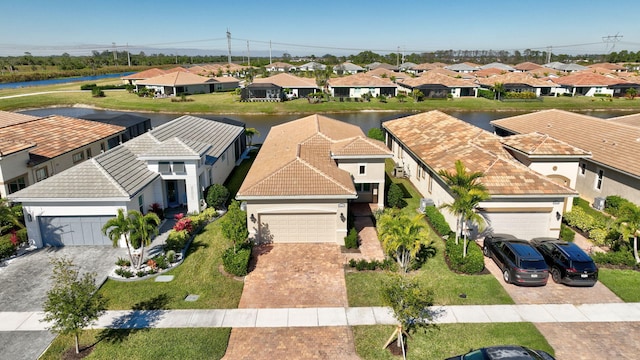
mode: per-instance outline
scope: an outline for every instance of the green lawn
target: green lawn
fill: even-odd
[[[640,302],[640,277],[640,271],[632,270],[623,270],[600,268],[599,271],[599,281],[611,290],[625,302]]]
[[[418,332],[412,335],[408,342],[407,359],[440,359],[465,353],[474,348],[505,344],[516,344],[546,351],[553,354],[553,349],[532,323],[501,323],[499,324],[442,324],[426,333]],[[387,350],[382,348],[393,331],[394,326],[357,326],[353,328],[357,354],[363,359],[368,360],[397,359]]]
[[[138,360],[175,359],[221,359],[225,353],[230,333],[230,328],[186,328],[182,329],[152,329],[130,330],[91,330],[83,332],[80,338],[81,349],[91,344],[95,344],[94,349],[86,359],[103,359],[107,360],[118,359]],[[73,348],[74,341],[72,336],[58,336],[40,359],[45,360],[60,359],[67,349]]]

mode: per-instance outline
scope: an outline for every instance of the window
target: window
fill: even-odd
[[[355,186],[357,192],[370,192],[371,190],[371,184],[369,183],[356,183]]]
[[[416,178],[419,179],[421,178],[422,169],[420,165],[418,164],[416,164]]]
[[[87,148],[86,151],[87,160],[88,158],[89,160],[92,156],[92,152],[91,148]]]
[[[433,178],[431,175],[428,180],[428,192],[431,193],[432,193]]]
[[[582,164],[581,162],[579,166],[580,168],[580,175],[584,176],[586,173],[586,163],[582,162]]]
[[[186,171],[184,162],[173,162],[173,169],[174,173],[185,173]]]
[[[226,160],[226,152],[224,152],[221,156],[221,160],[224,161]]]
[[[140,195],[138,199],[138,201],[139,209],[140,213],[144,213],[144,199],[143,195]]]
[[[100,143],[101,152],[104,153],[106,150],[106,144],[103,142]]]
[[[10,194],[26,188],[26,175],[23,175],[8,182],[8,193]]]
[[[421,172],[422,179],[425,179],[426,177],[426,169],[422,168],[422,174]]]
[[[42,181],[48,177],[48,170],[46,166],[35,170],[36,182]]]
[[[366,173],[366,165],[359,165],[359,174],[361,175],[365,175]]]
[[[163,174],[167,174],[171,173],[171,167],[169,162],[159,162],[159,172]]]
[[[597,190],[601,190],[602,188],[603,178],[604,174],[604,170],[600,169],[599,169],[597,173],[595,184],[595,187]]]
[[[79,152],[72,155],[72,157],[73,163],[77,163],[83,161],[84,159],[84,154],[83,152]]]

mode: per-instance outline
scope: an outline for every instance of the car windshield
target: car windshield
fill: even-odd
[[[547,267],[546,263],[542,260],[522,260],[521,263],[521,268],[525,269],[534,270],[542,270],[547,269]]]
[[[463,356],[463,359],[466,360],[484,360],[485,358],[481,350],[475,350],[477,351],[473,351]]]
[[[596,266],[592,263],[594,262],[586,261],[572,261],[572,265],[577,271],[581,272],[586,270],[589,271],[594,271]]]

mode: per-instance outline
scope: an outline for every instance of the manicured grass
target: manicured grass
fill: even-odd
[[[439,305],[488,304],[513,304],[512,300],[492,274],[479,275],[472,275],[458,274],[449,270],[444,258],[444,241],[433,232],[428,226],[429,236],[436,251],[436,255],[428,260],[422,269],[411,274],[419,278],[422,283],[434,292],[434,303]],[[383,304],[380,298],[380,287],[385,274],[381,272],[351,272],[346,274],[346,280],[349,305],[354,307],[361,306],[382,306]],[[415,216],[421,196],[412,184],[406,179],[400,179],[387,177],[387,181],[392,181],[402,185],[405,192],[407,206],[402,210],[411,216]],[[392,161],[387,161],[386,167],[388,174],[393,166]],[[466,298],[459,297],[462,293],[466,294]]]
[[[262,102],[239,102],[239,96],[232,92],[194,95],[188,97],[194,101],[186,102],[172,102],[171,98],[161,99],[142,98],[124,91],[105,91],[105,97],[93,98],[90,91],[80,93],[76,92],[63,92],[4,99],[0,99],[0,110],[10,111],[51,106],[72,106],[76,104],[84,104],[106,109],[152,112],[185,113],[245,114],[256,113],[264,114],[307,113],[356,112],[365,110],[384,111],[421,112],[435,109],[455,111],[530,111],[554,108],[568,110],[586,111],[591,110],[626,110],[633,111],[640,110],[640,99],[630,100],[623,98],[616,98],[611,101],[590,97],[545,97],[543,101],[527,102],[503,102],[481,98],[441,99],[416,102],[410,99],[405,102],[400,102],[395,98],[389,98],[385,104],[375,99],[370,102],[345,102],[333,101],[311,105],[305,98],[280,103]],[[82,83],[115,84],[121,83],[119,79],[108,79],[101,81],[80,82],[71,84],[0,90],[0,97],[5,96],[49,91],[70,90],[79,90]]]
[[[640,277],[640,271],[630,270],[623,270],[600,268],[599,271],[599,281],[601,282],[625,302],[640,302]]]
[[[466,353],[471,349],[495,345],[515,344],[546,351],[554,355],[553,349],[532,323],[503,323],[491,324],[443,324],[425,333],[420,332],[414,333],[408,341],[407,359],[440,359]],[[358,326],[353,328],[356,350],[359,356],[365,360],[397,359],[386,349],[381,349],[393,332],[394,326]],[[389,346],[396,346],[395,342]]]
[[[219,267],[222,263],[221,254],[230,244],[219,232],[220,221],[216,221],[208,225],[194,240],[183,263],[165,274],[175,276],[172,282],[156,282],[152,279],[130,282],[109,280],[98,290],[109,299],[109,310],[138,308],[175,309],[237,308],[243,287],[243,282],[225,276],[219,271]],[[183,299],[190,294],[195,294],[200,296],[196,302],[187,302]]]
[[[81,349],[91,344],[96,344],[88,359],[131,359],[147,359],[151,360],[162,359],[221,359],[225,354],[230,333],[230,328],[185,328],[183,329],[151,329],[129,330],[92,330],[84,331],[80,338]],[[72,336],[58,336],[40,359],[45,360],[61,359],[66,350],[74,348],[74,340]]]

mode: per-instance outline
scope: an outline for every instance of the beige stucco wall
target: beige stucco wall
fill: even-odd
[[[593,204],[595,197],[606,197],[612,195],[617,195],[627,199],[636,204],[640,204],[640,179],[630,176],[600,165],[588,160],[583,160],[586,165],[586,170],[584,175],[578,170],[576,189],[579,193],[581,197]],[[604,170],[604,176],[601,190],[597,190],[595,186],[596,182],[596,175],[599,169]]]
[[[355,184],[367,183],[374,184],[378,184],[378,197],[377,206],[380,208],[384,207],[385,172],[385,159],[365,159],[361,160],[349,159],[338,159],[338,166],[339,168],[348,172],[352,175],[353,180]],[[370,195],[366,198],[360,198],[355,201],[370,202],[371,200]],[[360,166],[365,166],[365,174],[360,174]]]
[[[27,186],[33,183],[26,165],[29,159],[28,150],[25,150],[20,152],[0,157],[0,185],[0,197],[4,198],[7,196],[9,189],[8,183],[18,177],[26,175],[25,178],[25,182]]]

